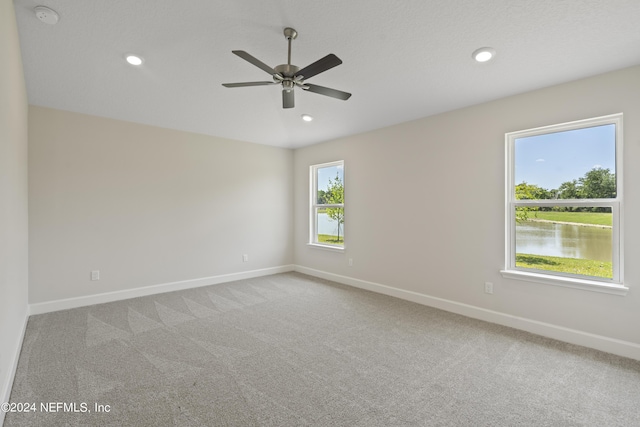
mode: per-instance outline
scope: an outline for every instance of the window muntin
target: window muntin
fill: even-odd
[[[618,285],[622,284],[621,223],[622,184],[621,180],[622,114],[609,116],[507,134],[507,229],[506,272],[528,271],[551,277],[571,278],[600,282],[607,285]]]
[[[338,161],[311,166],[311,207],[310,230],[310,244],[340,249],[344,249],[344,161]]]

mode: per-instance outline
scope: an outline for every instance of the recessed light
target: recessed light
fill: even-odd
[[[496,52],[493,48],[488,47],[484,47],[474,51],[472,55],[473,59],[477,61],[482,63],[490,61],[494,56],[495,56]]]
[[[126,60],[129,64],[137,66],[141,65],[143,63],[143,59],[140,57],[136,55],[128,54],[130,55],[126,55]]]
[[[313,117],[307,114],[304,114],[301,116],[303,120],[307,122],[311,122],[313,119]]]

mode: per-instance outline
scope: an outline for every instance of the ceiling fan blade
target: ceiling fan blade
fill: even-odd
[[[321,86],[305,83],[302,88],[310,92],[316,93],[335,98],[342,100],[346,100],[350,98],[351,94],[346,92]]]
[[[279,84],[279,82],[260,81],[258,82],[251,82],[231,83],[227,83],[221,84],[224,86],[229,88],[240,87],[257,86],[268,85]]]
[[[282,92],[283,104],[283,108],[294,108],[294,91],[292,90],[283,90]]]
[[[233,50],[232,53],[251,63],[257,67],[263,70],[271,75],[278,74],[275,70],[256,58],[244,51],[240,50]]]
[[[328,70],[338,65],[342,64],[342,62],[335,54],[330,54],[300,70],[295,74],[295,77],[301,76],[305,79],[308,79],[318,74]]]

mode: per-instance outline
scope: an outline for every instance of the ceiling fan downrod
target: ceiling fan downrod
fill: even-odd
[[[279,65],[273,69],[278,72],[279,75],[274,76],[274,80],[280,81],[282,84],[283,92],[290,92],[295,88],[295,83],[293,78],[295,74],[299,69],[299,68],[291,64],[292,41],[299,35],[295,29],[288,27],[284,29],[284,35],[288,42],[288,49],[287,64]],[[290,95],[283,93],[283,97],[287,97]],[[285,77],[283,79],[279,76]]]
[[[284,29],[284,34],[286,38],[288,41],[288,57],[287,64],[291,66],[291,56],[292,44],[292,40],[297,38],[298,33],[295,29],[288,27]]]

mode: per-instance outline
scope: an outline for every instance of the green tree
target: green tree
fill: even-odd
[[[616,178],[614,173],[611,173],[609,169],[593,168],[582,177],[576,180],[569,181],[562,183],[557,191],[560,199],[591,199],[616,198]],[[563,208],[577,211],[606,211],[606,208]]]
[[[575,179],[571,181],[567,181],[562,183],[557,190],[557,194],[559,199],[577,199],[582,198],[582,190],[581,186],[578,181]],[[559,208],[556,210],[563,211],[572,211],[577,208],[565,207],[564,206]]]
[[[317,195],[317,204],[327,204],[327,196],[325,191],[323,190],[318,190]]]
[[[337,173],[335,179],[329,179],[327,189],[324,193],[326,204],[344,204],[344,184]],[[341,228],[344,223],[344,207],[333,207],[325,209],[329,218],[338,223],[338,233],[336,242],[340,242]]]
[[[586,175],[578,180],[581,188],[582,198],[594,199],[609,198],[616,198],[616,183],[615,174],[611,173],[609,169],[595,168],[585,174]]]
[[[553,192],[545,189],[534,184],[528,184],[524,181],[515,187],[515,193],[516,199],[521,200],[533,200],[548,199],[552,198]]]
[[[533,184],[528,184],[524,181],[515,187],[515,196],[516,200],[532,200],[547,199],[551,198],[552,192]],[[516,208],[516,221],[520,222],[528,220],[530,211],[534,213],[540,209],[537,207],[525,207],[521,206]]]
[[[576,199],[581,198],[581,194],[582,192],[578,181],[574,179],[574,180],[562,183],[558,189],[558,197],[561,199]]]

